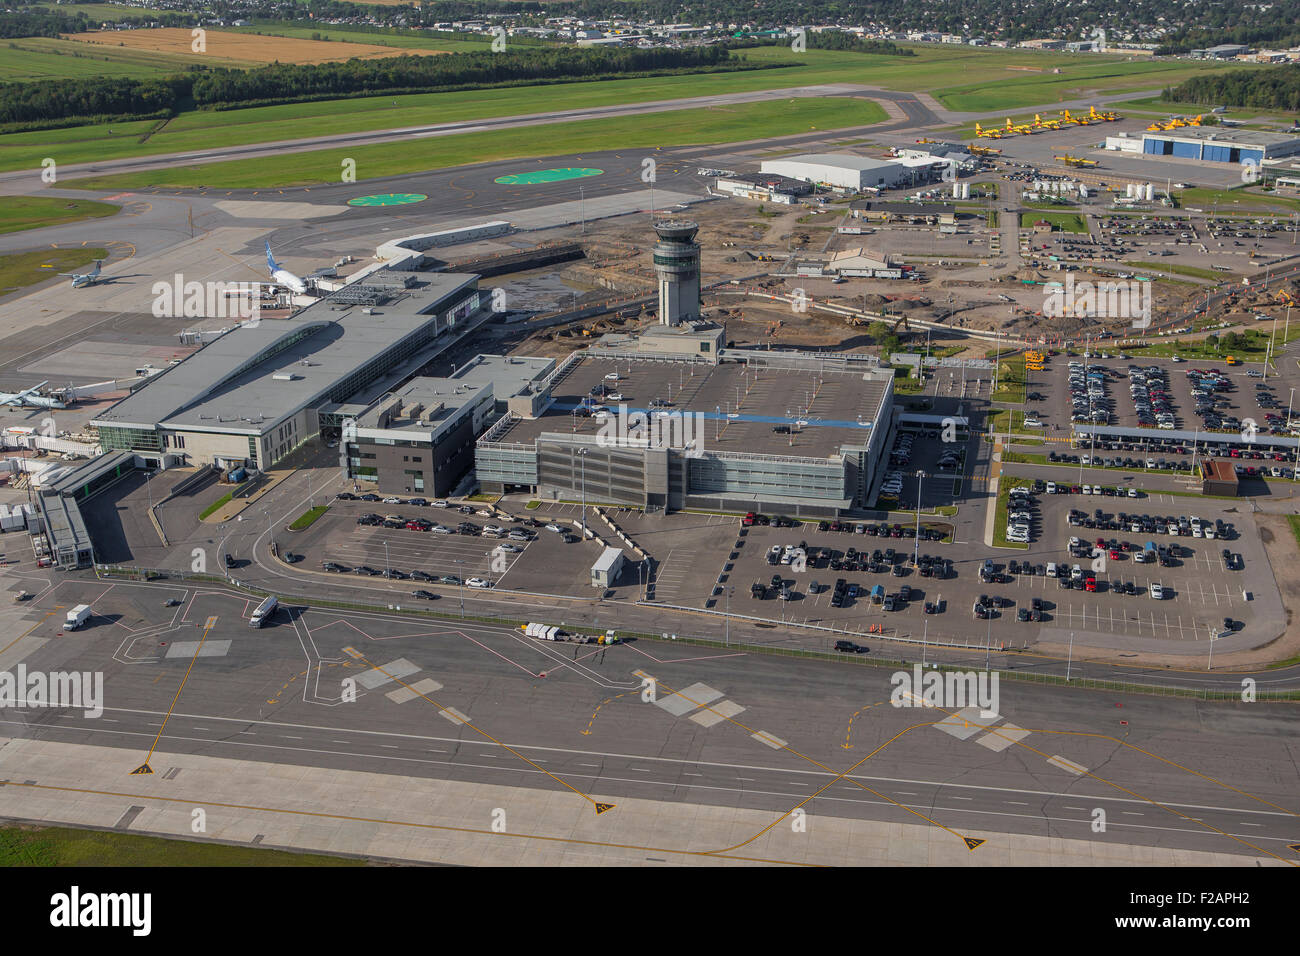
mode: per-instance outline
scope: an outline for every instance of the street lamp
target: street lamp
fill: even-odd
[[[734,590],[734,586],[729,586],[727,590],[726,613],[724,620],[724,645],[729,647],[730,601],[731,595]]]
[[[577,454],[579,455],[581,480],[581,517],[583,540],[586,541],[587,530],[586,521],[585,488],[585,459],[588,453],[588,449],[583,448],[578,450]]]
[[[919,563],[920,521],[920,516],[922,505],[922,483],[925,476],[924,471],[917,470],[916,475],[918,485],[916,505],[916,520],[914,554],[914,567]]]

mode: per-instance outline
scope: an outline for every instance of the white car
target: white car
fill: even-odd
[[[546,530],[557,533],[562,533],[563,529],[559,526],[553,523],[545,525]]]
[[[1023,420],[1023,425],[1027,427],[1042,427],[1042,422],[1036,418],[1028,417]]]
[[[493,517],[493,511],[486,509],[480,509],[475,512],[476,515],[484,517]]]
[[[515,545],[508,543],[504,543],[497,546],[495,550],[510,553],[518,553],[522,550]]]
[[[399,504],[403,503],[402,498],[391,496],[384,499],[383,498],[383,502],[387,504]]]
[[[475,577],[468,579],[465,583],[467,587],[479,589],[486,589],[492,587],[491,582],[481,578]]]
[[[1152,582],[1149,587],[1149,593],[1151,598],[1155,600],[1163,600],[1164,594],[1162,584]]]
[[[493,525],[486,525],[482,528],[484,533],[493,534],[505,534],[505,529],[499,526]]]
[[[616,392],[606,396],[606,400],[611,401],[617,402],[621,402],[625,400],[624,394]]]
[[[1130,498],[1137,498],[1139,495],[1137,489],[1130,486],[1127,490],[1127,496]]]
[[[604,377],[606,381],[619,381],[619,375],[617,372],[607,373]]]
[[[447,501],[443,500],[435,500],[430,503],[432,507],[442,508],[446,508],[449,506]]]
[[[436,525],[430,530],[436,534],[450,534],[452,530],[445,526],[440,525]]]

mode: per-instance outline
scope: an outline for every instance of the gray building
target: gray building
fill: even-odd
[[[551,388],[553,402],[545,414],[531,421],[507,415],[479,439],[475,454],[477,477],[485,491],[525,489],[545,499],[617,504],[655,511],[695,508],[832,516],[864,506],[877,473],[887,465],[889,432],[894,428],[892,374],[867,356],[725,350],[718,364],[675,354],[621,353],[592,348],[560,365]],[[592,398],[613,388],[617,398]]]
[[[348,408],[342,429],[348,477],[360,484],[388,493],[425,494],[446,497],[473,466],[475,439],[496,419],[510,413],[527,420],[539,416],[551,402],[547,382],[556,365],[553,359],[479,355],[446,378],[420,377],[384,395],[353,416]]]
[[[285,319],[262,319],[242,324],[204,346],[183,361],[146,380],[128,396],[92,420],[105,450],[131,450],[154,462],[169,464],[269,467],[316,435],[340,423],[321,411],[385,380],[398,382],[492,314],[481,308],[476,275],[380,270]]]

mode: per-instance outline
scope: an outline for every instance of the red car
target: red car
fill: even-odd
[[[1120,560],[1123,556],[1123,552],[1117,549],[1111,549],[1109,552],[1109,557],[1114,560]]]

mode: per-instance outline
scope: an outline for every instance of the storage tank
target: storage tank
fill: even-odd
[[[1152,183],[1145,184],[1143,199],[1150,201],[1154,199],[1154,184]]]

